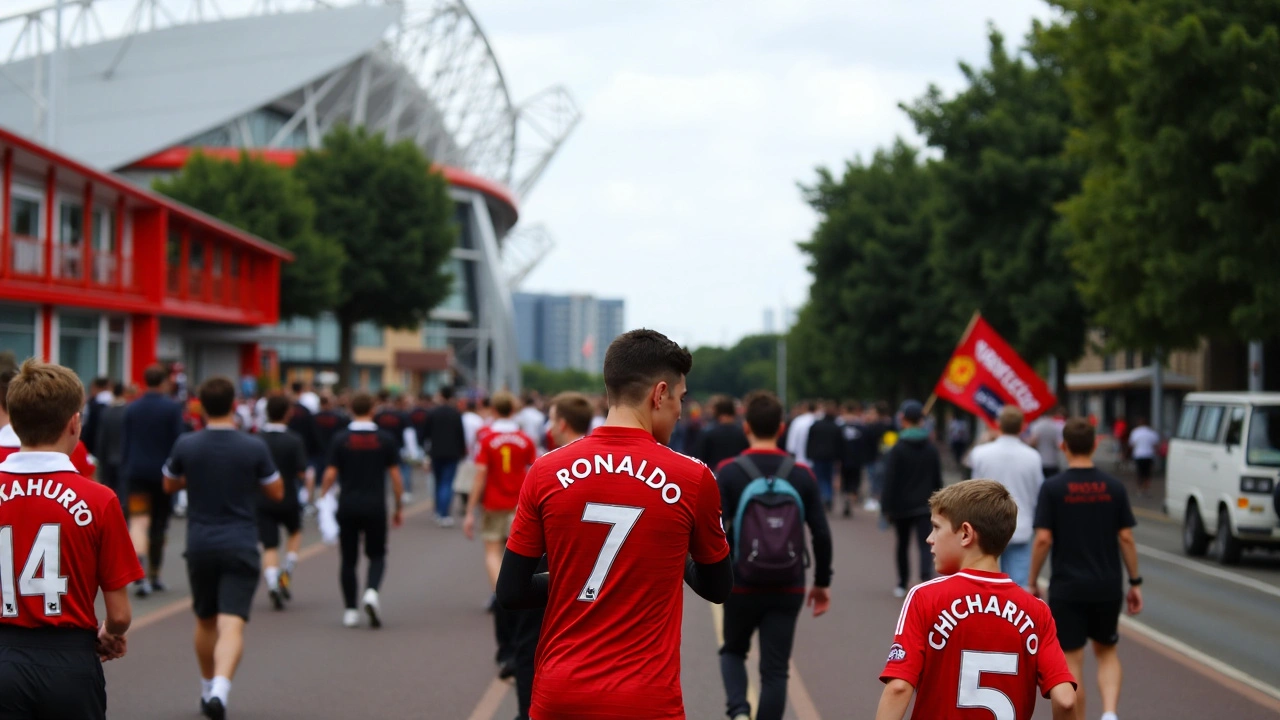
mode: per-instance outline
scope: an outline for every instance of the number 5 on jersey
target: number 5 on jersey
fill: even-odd
[[[611,526],[588,579],[577,599],[586,602],[593,602],[599,597],[608,574],[614,561],[627,537],[643,512],[643,508],[593,503],[586,503],[581,521],[606,524]]]

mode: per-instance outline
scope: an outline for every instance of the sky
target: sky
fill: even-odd
[[[810,236],[818,219],[803,201],[797,184],[811,182],[819,165],[839,171],[855,156],[867,157],[899,136],[920,143],[898,103],[920,97],[931,83],[952,92],[962,84],[958,60],[981,64],[986,57],[988,21],[1018,43],[1036,18],[1051,19],[1051,10],[1039,0],[719,0],[714,2],[547,0],[467,0],[486,33],[516,101],[554,83],[567,87],[583,110],[583,120],[521,206],[521,223],[544,223],[557,246],[527,278],[521,290],[592,294],[626,299],[628,326],[656,328],[687,346],[726,345],[764,329],[765,308],[795,310],[806,299],[811,276],[797,243]]]

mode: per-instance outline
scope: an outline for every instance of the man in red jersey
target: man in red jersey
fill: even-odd
[[[21,445],[19,437],[9,423],[6,400],[7,387],[11,379],[18,374],[17,368],[10,366],[0,371],[0,461],[18,452]],[[69,454],[70,461],[78,473],[87,478],[94,479],[96,467],[83,442],[77,441],[74,447]]]
[[[504,547],[511,528],[520,491],[528,470],[537,457],[537,446],[513,419],[515,397],[507,392],[498,392],[493,396],[492,405],[498,417],[484,434],[478,433],[475,473],[463,525],[464,534],[469,540],[474,537],[477,505],[481,508],[481,538],[484,543],[486,568],[492,589],[496,584]],[[497,660],[501,668],[499,677],[510,677],[515,672],[513,613],[496,606],[493,613],[498,649]]]
[[[126,650],[125,634],[132,620],[127,586],[144,575],[133,549],[119,502],[112,490],[80,476],[68,458],[80,435],[83,389],[76,375],[69,369],[28,359],[10,383],[7,396],[13,427],[21,441],[21,451],[0,462],[0,718],[106,718],[106,690],[101,661],[122,657]],[[97,623],[94,601],[101,586],[107,611],[105,623]]]
[[[664,447],[680,415],[692,359],[689,352],[654,330],[633,330],[616,339],[605,354],[604,375],[610,407],[606,424],[587,437],[539,458],[525,481],[497,584],[498,601],[509,610],[547,606],[536,662],[530,717],[534,720],[669,720],[685,718],[680,685],[680,633],[683,606],[682,578],[702,597],[721,604],[733,588],[728,544],[721,524],[719,491],[711,471],[701,463]],[[544,551],[550,573],[535,573]]]
[[[1037,690],[1052,702],[1054,720],[1068,720],[1074,716],[1075,696],[1074,682],[1058,640],[1055,623],[1047,606],[999,571],[999,557],[1012,537],[1017,521],[1017,505],[1003,485],[991,480],[968,480],[934,493],[930,500],[932,531],[928,538],[937,572],[943,576],[916,586],[906,595],[881,681],[886,683],[876,716],[877,720],[902,720],[915,690],[916,702],[912,717],[927,720],[1029,720],[1035,709]]]

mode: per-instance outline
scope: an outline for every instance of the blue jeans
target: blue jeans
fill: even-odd
[[[1032,543],[1013,543],[1009,544],[999,560],[1001,571],[1007,575],[1016,583],[1021,586],[1027,583],[1030,569],[1032,552]]]
[[[824,503],[831,503],[833,492],[834,464],[832,461],[812,460],[812,468],[818,484],[820,491],[821,498]]]
[[[449,516],[453,498],[453,486],[459,462],[455,460],[449,461],[433,461],[433,470],[436,482],[435,491],[435,514],[441,519]]]
[[[883,456],[872,462],[868,468],[868,473],[870,484],[870,496],[878,499],[881,495],[884,482],[884,475]]]
[[[409,494],[413,489],[413,467],[411,463],[401,461],[399,467],[402,479],[403,491]]]

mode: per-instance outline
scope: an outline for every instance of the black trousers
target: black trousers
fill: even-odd
[[[536,650],[544,615],[544,609],[507,612],[516,617],[514,639],[515,679],[519,712],[517,720],[530,720],[529,715],[534,675]]]
[[[932,527],[929,514],[912,517],[895,519],[893,523],[896,534],[896,560],[898,576],[898,586],[905,589],[909,586],[909,568],[908,557],[911,533],[915,532],[919,553],[919,573],[922,583],[933,577],[933,559],[927,539]]]
[[[104,672],[94,649],[95,632],[91,630],[67,630],[59,628],[26,629],[0,628],[0,720],[60,720],[67,718],[94,720],[105,718],[107,701]]]
[[[720,666],[726,694],[726,712],[731,718],[739,714],[750,714],[750,706],[747,700],[747,678],[746,661],[753,633],[759,632],[761,690],[756,715],[756,720],[782,720],[786,707],[786,695],[790,661],[798,615],[804,604],[804,593],[778,592],[774,593],[732,593],[724,605],[723,626],[724,644],[720,651]]]
[[[346,610],[357,608],[357,589],[356,568],[358,561],[361,537],[363,538],[365,554],[369,561],[366,588],[377,590],[380,586],[385,570],[385,558],[387,550],[388,519],[385,509],[369,512],[344,512],[340,508],[337,517],[339,525],[340,567],[340,581]]]
[[[127,517],[128,509],[128,489],[124,481],[120,466],[108,463],[104,463],[98,468],[100,483],[115,492],[121,504],[122,509]]]

